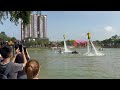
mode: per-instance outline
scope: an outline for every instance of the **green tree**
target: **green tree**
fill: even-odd
[[[119,38],[119,36],[117,35],[113,36],[112,35],[111,39],[115,40]]]
[[[0,11],[0,20],[1,24],[3,24],[2,20],[6,20],[6,17],[7,19],[10,15],[10,21],[15,23],[16,26],[19,22],[19,18],[20,19],[22,20],[24,25],[25,25],[29,24],[30,20],[30,17],[31,11]]]
[[[6,32],[1,32],[0,34],[0,38],[3,40],[7,40],[8,38],[6,34],[4,33]]]
[[[64,41],[62,41],[60,42],[61,46],[64,46]]]
[[[7,36],[5,33],[5,32],[2,31],[0,34],[0,36],[1,40],[6,41],[13,41],[17,39],[15,37],[11,37],[13,38]]]
[[[74,44],[74,40],[73,40],[70,41],[72,46]]]
[[[105,46],[118,47],[120,46],[120,36],[116,35],[112,36],[111,38],[107,39],[106,39],[102,41],[101,42],[102,45]]]
[[[14,42],[16,39],[15,37],[12,37],[11,40],[12,41]]]

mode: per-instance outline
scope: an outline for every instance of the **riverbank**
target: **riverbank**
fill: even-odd
[[[51,48],[39,47],[29,47],[28,50],[38,50],[45,49],[49,49]]]
[[[102,46],[102,48],[120,48],[120,46]]]

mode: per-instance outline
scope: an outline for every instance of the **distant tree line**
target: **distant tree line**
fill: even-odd
[[[9,41],[7,42],[12,41],[14,42],[16,39],[15,37],[11,37],[7,36],[5,32],[1,32],[0,35],[0,41],[5,41],[3,42]]]
[[[106,48],[116,48],[120,47],[120,36],[116,35],[113,36],[108,39],[104,39],[106,40],[100,41],[96,40],[95,43],[100,46]]]
[[[54,47],[63,47],[64,45],[64,41],[55,41],[57,42],[52,41],[54,42],[49,42],[49,46]],[[66,44],[69,46],[73,46],[74,42],[74,40],[66,40]]]
[[[0,35],[0,46],[2,46],[8,44],[14,44],[14,43],[17,39],[15,37],[11,37],[7,36],[5,32],[1,32]]]
[[[25,46],[30,47],[48,47],[50,42],[49,43],[49,39],[48,38],[42,39],[37,39],[31,38],[27,38],[22,41],[22,42]]]

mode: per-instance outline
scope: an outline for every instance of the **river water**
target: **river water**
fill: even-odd
[[[105,48],[105,51],[102,51],[105,55],[106,56],[93,56],[89,57],[87,56],[83,56],[83,54],[87,52],[87,49],[75,49],[81,53],[81,55],[77,54],[79,55],[65,54],[61,54],[55,53],[55,50],[45,49],[31,49],[29,50],[31,58],[36,59],[39,61],[42,67],[41,66],[41,70],[39,74],[39,78],[42,79],[120,79],[120,48]]]

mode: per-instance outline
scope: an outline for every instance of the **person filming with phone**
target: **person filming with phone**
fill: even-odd
[[[18,53],[18,55],[16,57],[15,61],[13,62],[21,64],[22,63],[23,63],[24,60],[23,59],[22,48],[24,50],[25,56],[28,62],[30,60],[30,56],[26,47],[24,47],[21,45],[15,45],[15,49],[16,53]],[[18,72],[17,80],[18,79],[27,79],[27,76],[24,69],[23,70]]]
[[[0,79],[17,79],[18,73],[18,72],[23,70],[27,62],[24,52],[24,50],[22,50],[21,54],[23,57],[23,63],[17,64],[19,63],[14,63],[15,60],[17,55],[19,54],[17,50],[16,49],[17,53],[13,56],[12,48],[9,46],[5,46],[0,49],[0,53],[3,59],[0,61]],[[12,62],[11,60],[12,58]]]

